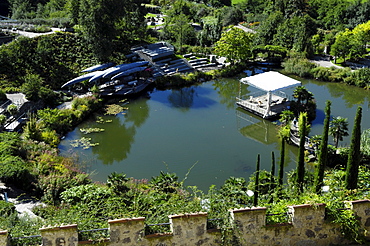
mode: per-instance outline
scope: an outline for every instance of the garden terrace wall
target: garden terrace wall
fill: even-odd
[[[291,218],[290,223],[274,225],[266,225],[266,208],[262,207],[236,209],[230,210],[230,220],[234,222],[238,229],[235,235],[239,237],[239,245],[341,245],[352,243],[343,238],[340,231],[340,225],[331,223],[325,221],[325,204],[316,204],[314,205],[297,205],[288,207]],[[220,231],[215,229],[207,230],[207,213],[199,213],[172,215],[169,216],[170,224],[170,232],[166,233],[160,233],[149,235],[144,235],[145,221],[145,217],[111,220],[108,221],[110,235],[110,239],[103,239],[99,245],[140,245],[144,246],[151,245],[171,246],[192,245],[220,245],[222,241],[222,236]],[[78,225],[68,225],[66,226],[44,228],[40,229],[43,245],[51,246],[64,245],[72,246],[94,244],[90,241],[78,241]],[[361,200],[357,201],[346,202],[358,217],[363,229],[362,233],[370,240],[370,200]],[[8,239],[8,231],[0,231],[0,245],[7,245]]]

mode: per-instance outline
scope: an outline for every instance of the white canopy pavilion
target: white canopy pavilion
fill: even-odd
[[[293,79],[275,71],[267,72],[248,77],[242,78],[240,81],[241,84],[247,84],[252,86],[266,93],[264,93],[259,96],[255,97],[249,95],[248,99],[244,98],[248,95],[241,95],[241,88],[239,92],[239,97],[237,97],[237,105],[245,109],[263,117],[264,118],[270,118],[278,115],[289,105],[289,101],[286,95],[282,90],[293,87],[301,85],[300,81]]]

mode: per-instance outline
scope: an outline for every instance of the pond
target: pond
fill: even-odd
[[[277,136],[277,127],[272,123],[239,109],[235,105],[235,98],[238,94],[239,88],[239,79],[246,76],[243,74],[238,77],[207,82],[200,85],[174,90],[152,90],[142,97],[130,100],[125,111],[114,116],[102,116],[99,124],[96,116],[78,126],[75,130],[69,133],[59,146],[62,154],[72,156],[77,156],[82,169],[90,173],[93,180],[105,182],[109,174],[113,172],[122,172],[137,179],[147,179],[159,175],[160,171],[176,172],[180,180],[186,179],[185,185],[194,185],[206,192],[211,185],[221,186],[229,176],[248,178],[255,170],[257,154],[261,154],[261,169],[271,170],[271,152],[275,153],[277,166],[279,159],[279,150],[280,142]],[[301,80],[304,86],[315,95],[317,103],[317,118],[312,124],[311,135],[321,134],[324,116],[325,100],[332,100],[332,115],[345,117],[349,119],[349,126],[351,132],[356,109],[359,104],[363,107],[362,129],[369,129],[369,93],[362,89],[339,84],[324,83],[317,81]],[[294,146],[287,146],[285,171],[295,168],[298,148]],[[83,137],[91,138],[91,142],[100,144],[87,149],[72,147],[70,142]],[[103,132],[87,134],[81,133],[80,128],[104,128]],[[340,144],[349,145],[349,136]],[[248,87],[243,93],[253,92],[253,88]],[[252,72],[262,72],[261,68]],[[249,75],[252,71],[246,71]]]

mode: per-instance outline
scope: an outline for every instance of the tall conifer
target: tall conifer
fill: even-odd
[[[318,162],[318,164],[316,168],[315,179],[315,190],[318,194],[320,192],[323,185],[324,172],[326,165],[327,167],[328,159],[327,155],[328,149],[328,141],[329,129],[331,106],[331,101],[327,101],[326,103],[325,112],[325,116],[323,133],[322,138],[319,149]]]
[[[303,187],[305,171],[305,163],[304,159],[305,145],[306,131],[307,113],[301,113],[299,117],[299,134],[300,138],[299,147],[298,158],[297,169],[296,176],[297,174],[297,179],[296,179],[298,187],[298,192],[303,192]]]
[[[278,183],[280,187],[278,188],[282,189],[283,183],[284,170],[285,152],[285,138],[283,137],[281,137],[281,142],[280,159],[279,165],[278,178]]]
[[[274,189],[275,185],[275,155],[273,151],[272,151],[271,155],[272,159],[271,170],[270,175],[271,173],[270,184],[270,188],[271,190]]]
[[[256,206],[258,205],[259,186],[259,179],[260,163],[260,154],[258,154],[257,159],[256,169],[255,180],[255,187],[254,196],[253,205]]]
[[[360,146],[361,144],[361,125],[362,111],[362,107],[359,106],[357,110],[355,119],[354,124],[351,141],[350,150],[348,157],[347,167],[346,172],[345,184],[347,189],[355,189],[357,188],[359,165],[361,158]]]

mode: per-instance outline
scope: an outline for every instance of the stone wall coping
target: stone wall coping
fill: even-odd
[[[287,207],[298,208],[303,208],[317,206],[321,206],[319,207],[324,206],[325,208],[326,204],[324,203],[320,203],[316,204],[307,204],[295,205],[289,206]]]
[[[171,219],[175,218],[188,217],[198,217],[198,216],[202,217],[206,217],[207,215],[207,213],[205,212],[199,212],[197,213],[187,213],[183,214],[169,215],[168,217]]]
[[[8,234],[8,231],[6,230],[0,230],[0,235],[4,235]]]
[[[108,220],[109,225],[110,224],[119,223],[124,223],[132,221],[144,221],[145,219],[145,217],[136,217],[132,218],[126,218],[122,219]]]
[[[157,233],[151,234],[144,236],[147,238],[153,238],[162,237],[173,236],[173,233],[171,232],[168,232],[164,233]]]
[[[363,203],[370,203],[370,200],[369,199],[365,199],[363,200],[350,201],[346,201],[346,202],[354,204]]]
[[[54,230],[58,230],[69,229],[76,228],[76,230],[78,225],[76,224],[72,224],[70,225],[64,225],[52,227],[49,227],[42,228],[38,229],[41,231]]]
[[[229,210],[230,211],[234,213],[250,212],[253,211],[265,211],[268,209],[265,207],[254,207],[250,208],[243,208],[235,209],[237,208]]]

